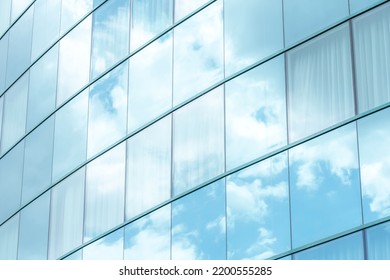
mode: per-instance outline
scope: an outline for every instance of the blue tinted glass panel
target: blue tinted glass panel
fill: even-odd
[[[3,126],[1,146],[1,153],[3,154],[17,142],[20,138],[24,136],[26,123],[27,95],[28,97],[28,80],[29,76],[27,71],[5,94],[4,97]]]
[[[92,52],[91,64],[92,78],[94,78],[106,70],[111,66],[122,58],[128,53],[129,39],[129,28],[130,0],[121,0],[117,1],[108,1],[93,14]]]
[[[371,6],[378,3],[384,2],[386,1],[380,0],[349,0],[350,8],[350,13],[352,14],[358,12]]]
[[[19,240],[18,253],[18,259],[47,259],[48,240],[49,220],[50,192],[47,192],[22,210],[20,216]]]
[[[362,220],[361,202],[355,122],[291,149],[289,154],[291,199],[292,239],[293,248],[304,245],[360,225]]]
[[[171,207],[168,205],[130,224],[125,227],[125,240],[124,259],[145,260],[149,259],[164,260],[170,259],[171,231]]]
[[[352,87],[352,79],[351,60],[349,36],[349,30],[347,25],[343,25],[291,51],[287,54],[288,72],[288,86],[289,138],[291,142],[309,135],[332,125],[354,115],[354,103]]]
[[[223,78],[223,60],[223,29],[222,6],[222,1],[217,1],[210,5],[206,9],[187,20],[174,29],[174,68],[173,91],[173,104],[176,105],[182,102],[210,86]]]
[[[54,182],[83,162],[86,158],[87,127],[88,107],[88,92],[84,91],[55,113],[55,129],[54,140],[53,163],[53,182]]]
[[[88,164],[87,168],[86,183],[85,214],[85,221],[84,242],[89,240],[120,224],[124,221],[124,206],[125,184],[125,171],[126,145],[123,143],[112,149]]]
[[[2,127],[3,111],[4,98],[2,95],[0,98],[0,143],[1,143]]]
[[[283,153],[261,162],[232,175],[228,177],[226,181],[227,195],[227,247],[229,259],[266,259],[291,249],[290,240],[290,218],[289,205],[288,172],[287,153]]]
[[[128,152],[127,161],[126,214],[126,220],[145,211],[154,206],[169,199],[171,194],[171,117],[168,116],[137,134],[130,138],[127,143]]]
[[[0,227],[0,260],[16,260],[17,256],[18,236],[19,218],[19,214],[16,215],[12,217],[12,218],[2,225]]]
[[[284,21],[285,41],[285,45],[288,46],[302,39],[327,27],[348,16],[349,14],[348,0],[318,0],[314,1],[310,0],[284,0]]]
[[[0,214],[0,223],[1,223],[16,211],[20,208],[21,195],[21,191],[23,174],[23,164],[24,144],[24,140],[15,147],[0,160],[0,203],[1,207]]]
[[[88,12],[92,10],[93,2],[93,0],[66,0],[62,1],[61,10],[61,24],[60,31],[61,29],[61,34],[63,34],[86,15]]]
[[[226,125],[226,166],[228,170],[249,161],[270,151],[278,148],[287,143],[286,110],[286,104],[284,76],[284,58],[280,56],[230,81],[225,85]]]
[[[30,72],[29,91],[28,98],[27,119],[26,130],[29,131],[33,128],[53,111],[55,107],[56,94],[57,78],[58,54],[58,45],[56,45],[38,61],[31,67]]]
[[[364,215],[364,222],[367,223],[390,215],[390,180],[389,176],[390,172],[390,109],[386,109],[364,118],[358,121],[359,150],[361,171],[361,179]]]
[[[0,38],[7,29],[10,23],[11,7],[11,1],[13,0],[4,0],[0,2]]]
[[[8,43],[9,33],[7,33],[1,38],[0,43],[0,95],[2,94],[6,87],[6,73],[7,61]]]
[[[132,9],[131,32],[131,38],[130,47],[131,51],[133,51],[164,30],[172,25],[173,21],[173,0],[152,0],[148,1],[138,0],[132,0]]]
[[[9,32],[9,41],[8,56],[7,65],[6,84],[9,85],[17,79],[27,68],[30,64],[31,47],[32,37],[33,13],[33,7],[31,7],[15,24]]]
[[[225,39],[225,75],[228,76],[245,67],[283,48],[283,31],[282,4],[281,0],[272,1],[262,0],[249,0],[244,1],[236,0],[224,1]]]
[[[60,257],[64,254],[78,246],[82,243],[83,229],[84,205],[84,193],[85,169],[83,168],[78,171],[54,187],[51,191],[50,229],[48,259],[55,259]]]
[[[200,7],[208,2],[211,2],[208,0],[175,0],[175,9],[174,13],[175,17],[175,22],[181,19],[194,11]]]
[[[115,142],[121,138],[126,134],[127,118],[127,96],[128,74],[128,64],[125,62],[100,79],[90,87],[89,98],[88,140],[87,156],[89,158]]]
[[[301,260],[360,260],[364,259],[364,254],[362,232],[358,232],[353,234],[325,243],[303,251],[298,253],[294,254],[294,259]]]
[[[30,134],[26,137],[25,144],[24,164],[23,175],[22,200],[22,205],[28,202],[44,191],[49,185],[50,187],[51,179],[53,148],[54,122],[54,117],[51,117],[42,124]]]
[[[91,27],[92,17],[90,16],[81,23],[60,41],[59,54],[58,79],[57,96],[57,105],[61,105],[66,100],[74,94],[89,81],[90,60],[91,38]]]
[[[11,22],[15,21],[25,10],[33,1],[34,0],[12,0],[11,18]]]
[[[367,258],[375,260],[390,260],[390,223],[386,221],[386,223],[378,225],[379,226],[372,227],[366,230],[366,234]]]
[[[31,60],[32,62],[48,48],[59,36],[60,22],[61,0],[36,0],[34,6],[34,12],[33,35],[32,41]]]
[[[390,46],[390,5],[387,4],[357,18],[353,21],[354,33],[354,41],[356,73],[356,79],[358,98],[358,108],[360,113],[390,101]]]
[[[157,40],[130,58],[129,79],[129,101],[128,124],[129,133],[139,127],[168,110],[172,107],[172,57],[173,45],[172,31]]]
[[[226,234],[225,183],[223,179],[186,196],[172,203],[172,259],[226,259]]]
[[[173,194],[176,195],[212,178],[220,174],[224,171],[224,142],[223,97],[223,88],[219,87],[184,107],[174,112],[173,119]]]
[[[123,238],[124,232],[123,228],[122,228],[98,240],[87,246],[83,250],[83,260],[123,260]]]

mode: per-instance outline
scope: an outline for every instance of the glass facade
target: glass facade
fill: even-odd
[[[0,259],[335,259],[390,259],[390,82],[390,2],[384,1],[235,0],[98,0],[2,0],[0,4]]]

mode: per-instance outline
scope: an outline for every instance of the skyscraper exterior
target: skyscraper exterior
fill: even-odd
[[[0,259],[390,259],[390,2],[374,0],[104,0],[1,0],[0,5]]]

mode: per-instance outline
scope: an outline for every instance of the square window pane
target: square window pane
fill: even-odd
[[[283,153],[266,160],[227,177],[226,186],[227,190],[227,239],[228,259],[266,259],[291,249],[290,240],[290,220],[289,201],[288,172],[287,153]]]
[[[310,0],[284,0],[283,4],[284,6],[284,21],[285,41],[285,45],[288,46],[317,32],[341,20],[349,15],[349,11],[348,0],[318,0],[314,1]]]
[[[355,55],[357,94],[358,96],[358,111],[363,112],[390,101],[390,46],[390,5],[388,4],[376,9],[357,18],[353,22]]]
[[[17,258],[18,235],[19,227],[19,214],[16,215],[12,217],[12,218],[2,225],[0,227],[0,260],[16,260]]]
[[[367,258],[371,260],[390,260],[390,223],[387,222],[370,228],[366,229],[367,251]]]
[[[386,109],[359,120],[358,123],[359,150],[361,173],[361,181],[364,216],[364,222],[368,223],[378,219],[390,216],[390,130],[390,109]]]
[[[26,130],[29,131],[33,128],[53,111],[55,107],[57,80],[58,54],[58,45],[53,46],[46,54],[31,67],[30,73],[28,101],[27,118],[27,126]],[[42,77],[46,77],[43,80]]]
[[[61,24],[60,31],[61,29],[61,34],[63,34],[68,30],[75,24],[85,16],[88,12],[92,10],[93,4],[93,0],[64,0],[62,1],[61,10]]]
[[[28,259],[32,260],[47,259],[48,240],[49,220],[50,195],[50,191],[49,191],[30,204],[21,211],[20,218],[19,238],[18,255],[18,259]]]
[[[333,125],[354,115],[354,103],[352,85],[351,56],[350,51],[349,30],[347,25],[343,25],[291,51],[287,54],[288,72],[288,85],[289,139],[292,142]]]
[[[126,145],[123,143],[107,152],[87,165],[86,186],[85,213],[85,219],[84,242],[96,237],[108,230],[118,225],[124,221],[124,206],[125,184],[125,171]]]
[[[116,231],[115,231],[83,248],[83,260],[123,260],[123,241],[124,229],[122,228]]]
[[[54,151],[53,154],[53,171],[52,182],[56,181],[83,162],[86,158],[87,127],[88,107],[88,92],[87,90],[81,93],[58,111],[56,112],[55,117]]]
[[[295,248],[344,231],[362,224],[362,216],[358,160],[357,144],[355,122],[347,125],[291,149],[289,153],[292,236],[292,244]]]
[[[126,199],[126,219],[129,219],[170,198],[171,192],[171,117],[168,116],[137,134],[130,138],[127,142],[128,153],[127,160],[127,176]]]
[[[84,206],[84,193],[85,169],[82,168],[54,187],[51,191],[50,230],[49,239],[49,259],[56,259],[78,246],[82,244],[83,228]]]
[[[224,180],[220,180],[212,184],[188,195],[172,203],[172,259],[180,260],[209,259],[226,259],[226,233],[225,184]]]
[[[218,81],[222,80],[224,76],[223,70],[224,66],[223,49],[223,11],[222,1],[217,1],[181,24],[174,29],[174,60],[173,99],[173,105],[177,105],[205,89]]]
[[[272,1],[262,0],[247,0],[245,1],[237,0],[224,1],[225,39],[225,75],[228,76],[283,48],[283,29],[282,4],[281,0]]]
[[[151,0],[147,1],[141,0],[132,0],[132,9],[131,34],[130,48],[132,52],[161,32],[172,25],[173,21],[173,0]]]
[[[220,174],[224,171],[224,126],[223,87],[219,87],[184,107],[183,107],[173,113],[173,194],[177,195]]]
[[[286,108],[286,99],[284,78],[284,61],[283,56],[280,56],[243,74],[225,84],[226,124],[226,164],[227,170],[231,169],[265,154],[270,151],[278,148],[287,143]]]
[[[88,158],[96,154],[115,142],[125,136],[127,123],[127,98],[128,76],[128,65],[126,61],[100,79],[90,87],[89,98],[88,140],[88,145],[87,154]]]
[[[97,10],[93,14],[92,53],[91,64],[92,78],[94,78],[106,70],[128,54],[129,38],[129,24],[130,4],[130,0],[121,0],[117,1],[108,1]]]
[[[145,216],[134,222],[133,222],[125,227],[125,239],[124,260],[169,260],[171,253],[171,209],[170,205],[167,205],[146,216]]]
[[[30,134],[26,137],[25,144],[24,164],[23,175],[22,200],[22,205],[26,204],[49,187],[51,183],[52,160],[53,152],[54,119],[54,117],[51,117],[42,124]]]
[[[172,107],[172,60],[173,44],[172,31],[155,41],[130,58],[129,79],[129,99],[128,128],[129,132],[133,131],[168,110]]]
[[[91,15],[81,23],[60,41],[59,52],[58,80],[57,97],[57,106],[61,105],[66,100],[77,92],[83,86],[87,84],[89,80],[90,59],[91,39]]]
[[[25,133],[26,121],[27,99],[28,95],[28,85],[29,73],[27,72],[5,93],[4,98],[3,121],[3,126],[1,146],[1,152],[4,153],[16,143],[20,139],[24,136]]]

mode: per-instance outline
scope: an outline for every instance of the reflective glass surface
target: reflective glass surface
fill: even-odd
[[[130,224],[125,227],[125,236],[124,259],[145,260],[149,259],[164,260],[170,259],[171,231],[171,207],[169,205],[159,209],[152,213],[143,217],[140,219]]]
[[[130,47],[131,51],[133,51],[164,30],[172,25],[173,21],[173,0],[151,0],[147,1],[141,0],[132,0],[131,35]]]
[[[51,117],[42,124],[30,134],[26,137],[25,144],[24,164],[23,175],[22,200],[22,205],[28,202],[44,191],[49,185],[50,187],[51,179],[53,148],[54,122],[54,117]]]
[[[87,246],[83,250],[83,260],[123,260],[123,238],[124,232],[123,228],[122,228],[98,240]]]
[[[8,45],[8,41],[9,33],[7,33],[1,38],[0,43],[0,95],[2,94],[6,87],[6,75],[7,59]]]
[[[21,193],[23,173],[23,164],[24,144],[23,140],[0,160],[0,224],[6,219],[10,217],[13,213],[19,209],[20,205],[21,197]]]
[[[168,116],[132,137],[127,142],[127,176],[126,199],[126,220],[147,210],[152,207],[170,198],[171,190],[171,117]]]
[[[175,9],[174,13],[175,17],[175,22],[181,19],[197,9],[208,2],[211,2],[208,0],[175,0]]]
[[[56,112],[55,117],[54,151],[53,152],[53,174],[52,179],[54,183],[57,180],[84,161],[86,157],[87,128],[88,106],[88,94],[87,90],[80,94],[58,111]]]
[[[33,34],[31,56],[31,61],[33,61],[47,49],[59,36],[60,22],[61,0],[36,0],[34,6],[34,13]]]
[[[235,0],[224,1],[225,39],[225,75],[228,76],[245,67],[283,48],[283,31],[282,4],[281,0],[272,1],[262,0],[247,0],[245,1]]]
[[[17,17],[21,15],[25,9],[35,0],[12,0],[11,18],[11,22],[15,21]]]
[[[66,100],[89,81],[90,58],[91,40],[91,15],[81,23],[60,41],[59,54],[58,79],[57,96],[57,105],[61,105]]]
[[[30,68],[30,72],[29,91],[28,98],[27,119],[26,130],[29,131],[33,128],[53,111],[55,107],[56,94],[57,78],[58,54],[58,45],[55,46]]]
[[[4,0],[0,2],[0,38],[9,26],[10,22],[11,8],[11,1],[13,0]]]
[[[353,21],[354,39],[356,74],[356,79],[358,98],[358,108],[360,113],[390,101],[390,46],[390,5],[387,4],[357,18]]]
[[[19,219],[19,214],[16,215],[12,217],[12,218],[2,225],[0,227],[0,260],[15,260],[17,256],[18,237]]]
[[[1,147],[1,154],[5,153],[8,149],[16,143],[20,138],[24,136],[26,123],[27,95],[28,97],[28,82],[29,76],[27,71],[5,94],[4,97],[3,124]]]
[[[172,31],[157,40],[130,58],[129,79],[129,97],[128,128],[130,132],[141,126],[156,117],[168,110],[172,107],[172,60],[173,44]]]
[[[173,202],[172,205],[172,259],[226,259],[226,235],[225,182],[223,179],[214,183]]]
[[[174,65],[173,96],[173,104],[176,105],[182,102],[210,86],[223,78],[223,32],[222,1],[217,1],[209,6],[201,12],[195,15],[178,26],[174,30]]]
[[[367,223],[390,215],[390,130],[390,109],[386,109],[361,119],[358,122],[359,150],[361,170],[361,179],[364,215],[364,222]]]
[[[280,56],[230,81],[225,85],[226,125],[226,166],[227,170],[254,159],[287,143],[285,82],[284,84],[284,61],[283,56]]]
[[[286,251],[291,250],[290,239],[290,220],[289,203],[288,172],[287,153],[283,153],[252,166],[230,176],[226,180],[227,204],[227,241],[228,259],[265,259]]]
[[[90,87],[89,98],[88,140],[87,156],[89,158],[115,142],[121,138],[126,134],[127,118],[127,98],[128,76],[128,64],[125,62],[100,79]]]
[[[294,259],[299,260],[364,260],[364,254],[362,232],[358,232],[353,234],[334,240],[294,254]]]
[[[390,223],[388,222],[369,228],[366,231],[367,258],[373,260],[390,260]]]
[[[15,24],[9,32],[9,42],[8,53],[6,81],[7,86],[16,80],[27,68],[30,64],[31,48],[32,35],[33,15],[33,7],[31,7]]]
[[[49,220],[50,196],[50,190],[30,204],[21,211],[20,218],[19,238],[18,253],[18,259],[47,259],[48,240]]]
[[[90,11],[92,10],[93,2],[93,0],[64,0],[63,2],[62,0],[61,11],[61,24],[60,31],[61,29],[61,34],[63,34],[75,24],[84,16]]]
[[[3,111],[4,98],[2,95],[0,98],[0,143],[1,143],[2,127]],[[1,156],[1,152],[0,154]]]
[[[223,99],[223,87],[219,87],[184,107],[174,112],[173,119],[173,194],[176,195],[220,174],[224,171],[224,140]]]
[[[383,0],[349,0],[350,9],[350,13],[352,14],[360,11],[368,7],[377,3],[384,2]]]
[[[49,259],[55,259],[60,257],[64,254],[78,246],[82,243],[83,229],[84,203],[84,191],[85,171],[84,167],[54,187],[51,191],[50,228],[49,239],[49,248],[48,255]]]
[[[291,51],[287,54],[288,62],[288,89],[289,135],[290,143],[334,124],[354,115],[354,103],[352,87],[352,77],[349,32],[347,25],[342,25],[307,43]]]
[[[95,12],[93,14],[92,52],[91,67],[92,78],[94,78],[106,70],[111,66],[122,58],[128,53],[129,39],[129,28],[130,0],[120,0],[118,1],[108,1]]]
[[[293,248],[301,246],[357,226],[362,224],[361,198],[359,178],[357,144],[355,122],[338,129],[295,147],[289,151],[291,210],[292,234],[292,242]]]
[[[116,226],[124,221],[124,206],[125,184],[125,168],[126,146],[124,142],[118,146],[107,152],[87,165],[86,186],[84,236],[84,242],[93,238]]]
[[[285,41],[285,45],[288,46],[318,31],[327,27],[348,16],[349,14],[348,0],[318,0],[314,1],[310,0],[284,0],[283,4],[284,6],[284,21]]]

